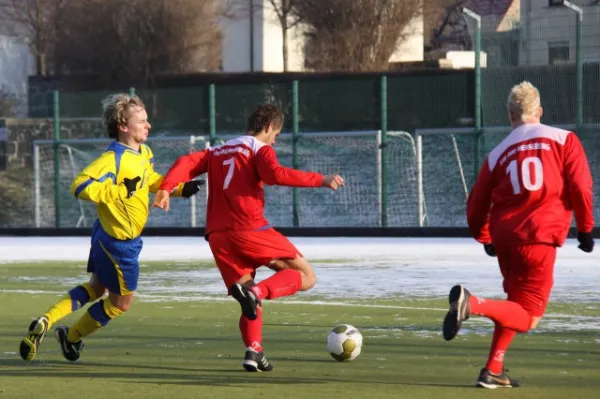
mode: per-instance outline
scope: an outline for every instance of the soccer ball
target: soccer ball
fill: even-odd
[[[363,341],[362,335],[359,330],[352,326],[347,324],[341,324],[334,327],[329,333],[327,339],[327,350],[334,359],[340,361],[352,361],[360,355]]]

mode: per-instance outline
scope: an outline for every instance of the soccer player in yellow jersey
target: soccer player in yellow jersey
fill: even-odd
[[[88,303],[93,303],[72,327],[60,326],[54,331],[65,358],[71,361],[79,359],[83,345],[82,338],[100,329],[111,320],[127,311],[132,303],[138,280],[139,272],[138,258],[142,247],[141,233],[147,221],[149,210],[149,193],[158,191],[164,177],[153,170],[153,152],[144,143],[148,137],[150,126],[144,104],[138,97],[124,94],[114,94],[103,100],[103,121],[109,137],[114,140],[103,153],[76,177],[71,187],[74,196],[97,204],[97,218],[93,227],[88,267],[91,276],[90,280],[72,289],[42,316],[32,321],[27,334],[20,343],[20,355],[25,360],[34,360],[40,344],[49,328],[60,319]],[[198,192],[202,181],[189,181],[176,187],[172,193],[177,196],[190,197]]]

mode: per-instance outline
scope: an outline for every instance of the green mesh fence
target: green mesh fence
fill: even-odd
[[[381,155],[381,133],[377,131],[354,131],[350,132],[328,132],[302,135],[297,145],[300,169],[342,174],[347,186],[336,192],[323,189],[303,189],[299,191],[298,213],[301,227],[326,227],[379,226],[384,212],[382,205],[383,196],[387,195],[389,199],[388,218],[391,226],[417,226],[415,149],[411,134],[390,131],[387,162],[383,166]],[[34,146],[33,191],[33,204],[34,226],[39,227],[54,227],[56,218],[60,218],[60,227],[90,227],[95,218],[95,208],[91,203],[74,198],[70,193],[70,187],[75,176],[88,164],[101,154],[110,142],[104,139],[64,140],[59,144],[59,179],[58,216],[54,193],[54,150],[52,141],[36,141]],[[205,222],[205,211],[206,191],[201,191],[193,200],[174,199],[169,214],[153,209],[147,226],[180,226],[184,227],[203,226]],[[178,157],[189,152],[207,148],[208,136],[152,138],[148,142],[155,156],[155,169],[163,175]],[[277,226],[293,226],[293,197],[291,188],[281,187],[265,187],[267,202],[266,215],[270,222]],[[291,166],[293,148],[291,135],[285,134],[276,143],[279,161],[284,165]],[[380,178],[385,169],[393,171],[389,186],[385,193]],[[224,135],[218,136],[217,145],[233,137]]]
[[[145,102],[152,127],[150,143],[158,160],[157,169],[163,173],[178,155],[205,143],[209,134],[215,133],[218,143],[245,130],[247,117],[257,104],[272,101],[286,112],[285,132],[293,130],[294,108],[301,135],[295,146],[299,168],[342,174],[349,185],[336,194],[322,190],[299,189],[296,203],[290,188],[267,187],[267,217],[277,226],[293,226],[295,212],[299,217],[299,226],[380,226],[386,214],[388,226],[465,226],[465,198],[485,155],[509,133],[505,101],[512,86],[528,79],[540,89],[544,111],[543,122],[576,130],[584,145],[596,184],[600,175],[600,6],[586,0],[574,0],[583,10],[581,42],[578,46],[576,13],[564,7],[526,7],[502,17],[482,17],[481,34],[482,65],[480,92],[476,93],[476,72],[472,69],[400,73],[388,73],[386,88],[379,74],[362,74],[305,76],[267,75],[263,77],[236,78],[213,85],[166,87],[134,90]],[[57,118],[5,120],[0,123],[0,198],[6,205],[0,216],[1,227],[54,226],[55,213],[54,176],[58,176],[60,226],[86,225],[93,216],[93,206],[73,200],[68,190],[72,177],[103,149],[107,141],[99,118],[101,100],[113,91],[61,92]],[[177,211],[168,216],[152,211],[149,226],[201,226],[204,222],[204,203],[199,197],[193,201],[173,201]],[[52,115],[52,93],[43,92],[31,96],[33,115]],[[292,137],[284,135],[278,140],[277,151],[281,163],[291,167],[294,148]],[[48,142],[38,142],[38,170],[34,173],[34,140],[53,140],[56,121],[61,144],[58,153],[59,171],[54,172],[54,149]],[[477,139],[473,130],[478,100],[481,113],[481,136]],[[473,21],[465,17],[468,23],[473,46],[476,30]],[[293,79],[298,79],[298,102],[294,104]],[[389,130],[384,144],[378,132],[383,125]],[[39,198],[35,199],[32,193],[37,172]],[[387,120],[382,121],[382,109],[387,111]],[[199,136],[204,137],[196,143],[190,139]]]

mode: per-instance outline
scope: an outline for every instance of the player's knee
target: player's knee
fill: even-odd
[[[113,306],[118,309],[122,312],[127,312],[132,304],[133,302],[133,294],[125,295],[116,295],[110,294],[110,298],[109,298],[112,305]]]
[[[529,330],[533,330],[537,328],[539,324],[540,320],[541,322],[541,317],[532,317],[530,325]]]
[[[316,282],[316,275],[312,271],[308,273],[302,273],[302,282],[301,291],[306,291],[311,289],[315,286]]]

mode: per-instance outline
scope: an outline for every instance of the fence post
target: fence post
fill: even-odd
[[[580,11],[577,12],[576,35],[576,78],[577,82],[576,91],[577,98],[576,102],[577,110],[576,118],[577,128],[577,134],[581,135],[583,127],[583,60],[582,35],[583,15],[583,11],[580,7]]]
[[[380,151],[381,167],[381,196],[380,200],[381,206],[381,218],[380,222],[382,227],[387,227],[387,169],[387,161],[386,157],[387,149],[387,128],[388,130],[387,121],[387,76],[382,76],[380,82],[380,113],[381,144],[377,151]]]
[[[481,65],[480,61],[481,53],[481,16],[469,9],[465,7],[461,9],[463,13],[471,18],[476,22],[475,39],[474,69],[475,77],[475,108],[474,112],[475,124],[475,134],[474,157],[474,180],[478,174],[480,165],[480,142],[482,134],[481,102]]]
[[[54,178],[54,194],[55,216],[55,227],[60,228],[60,176],[60,155],[59,151],[60,139],[60,110],[59,103],[60,99],[58,90],[53,90],[53,132]]]
[[[298,81],[294,80],[292,83],[292,167],[296,169],[298,168],[298,154],[299,124],[299,104]],[[292,190],[293,198],[292,208],[293,214],[293,227],[299,227],[300,224],[299,219],[299,206],[298,189],[294,187]]]
[[[211,83],[209,86],[208,104],[209,110],[209,135],[210,145],[214,146],[216,139],[216,105],[215,84]]]

